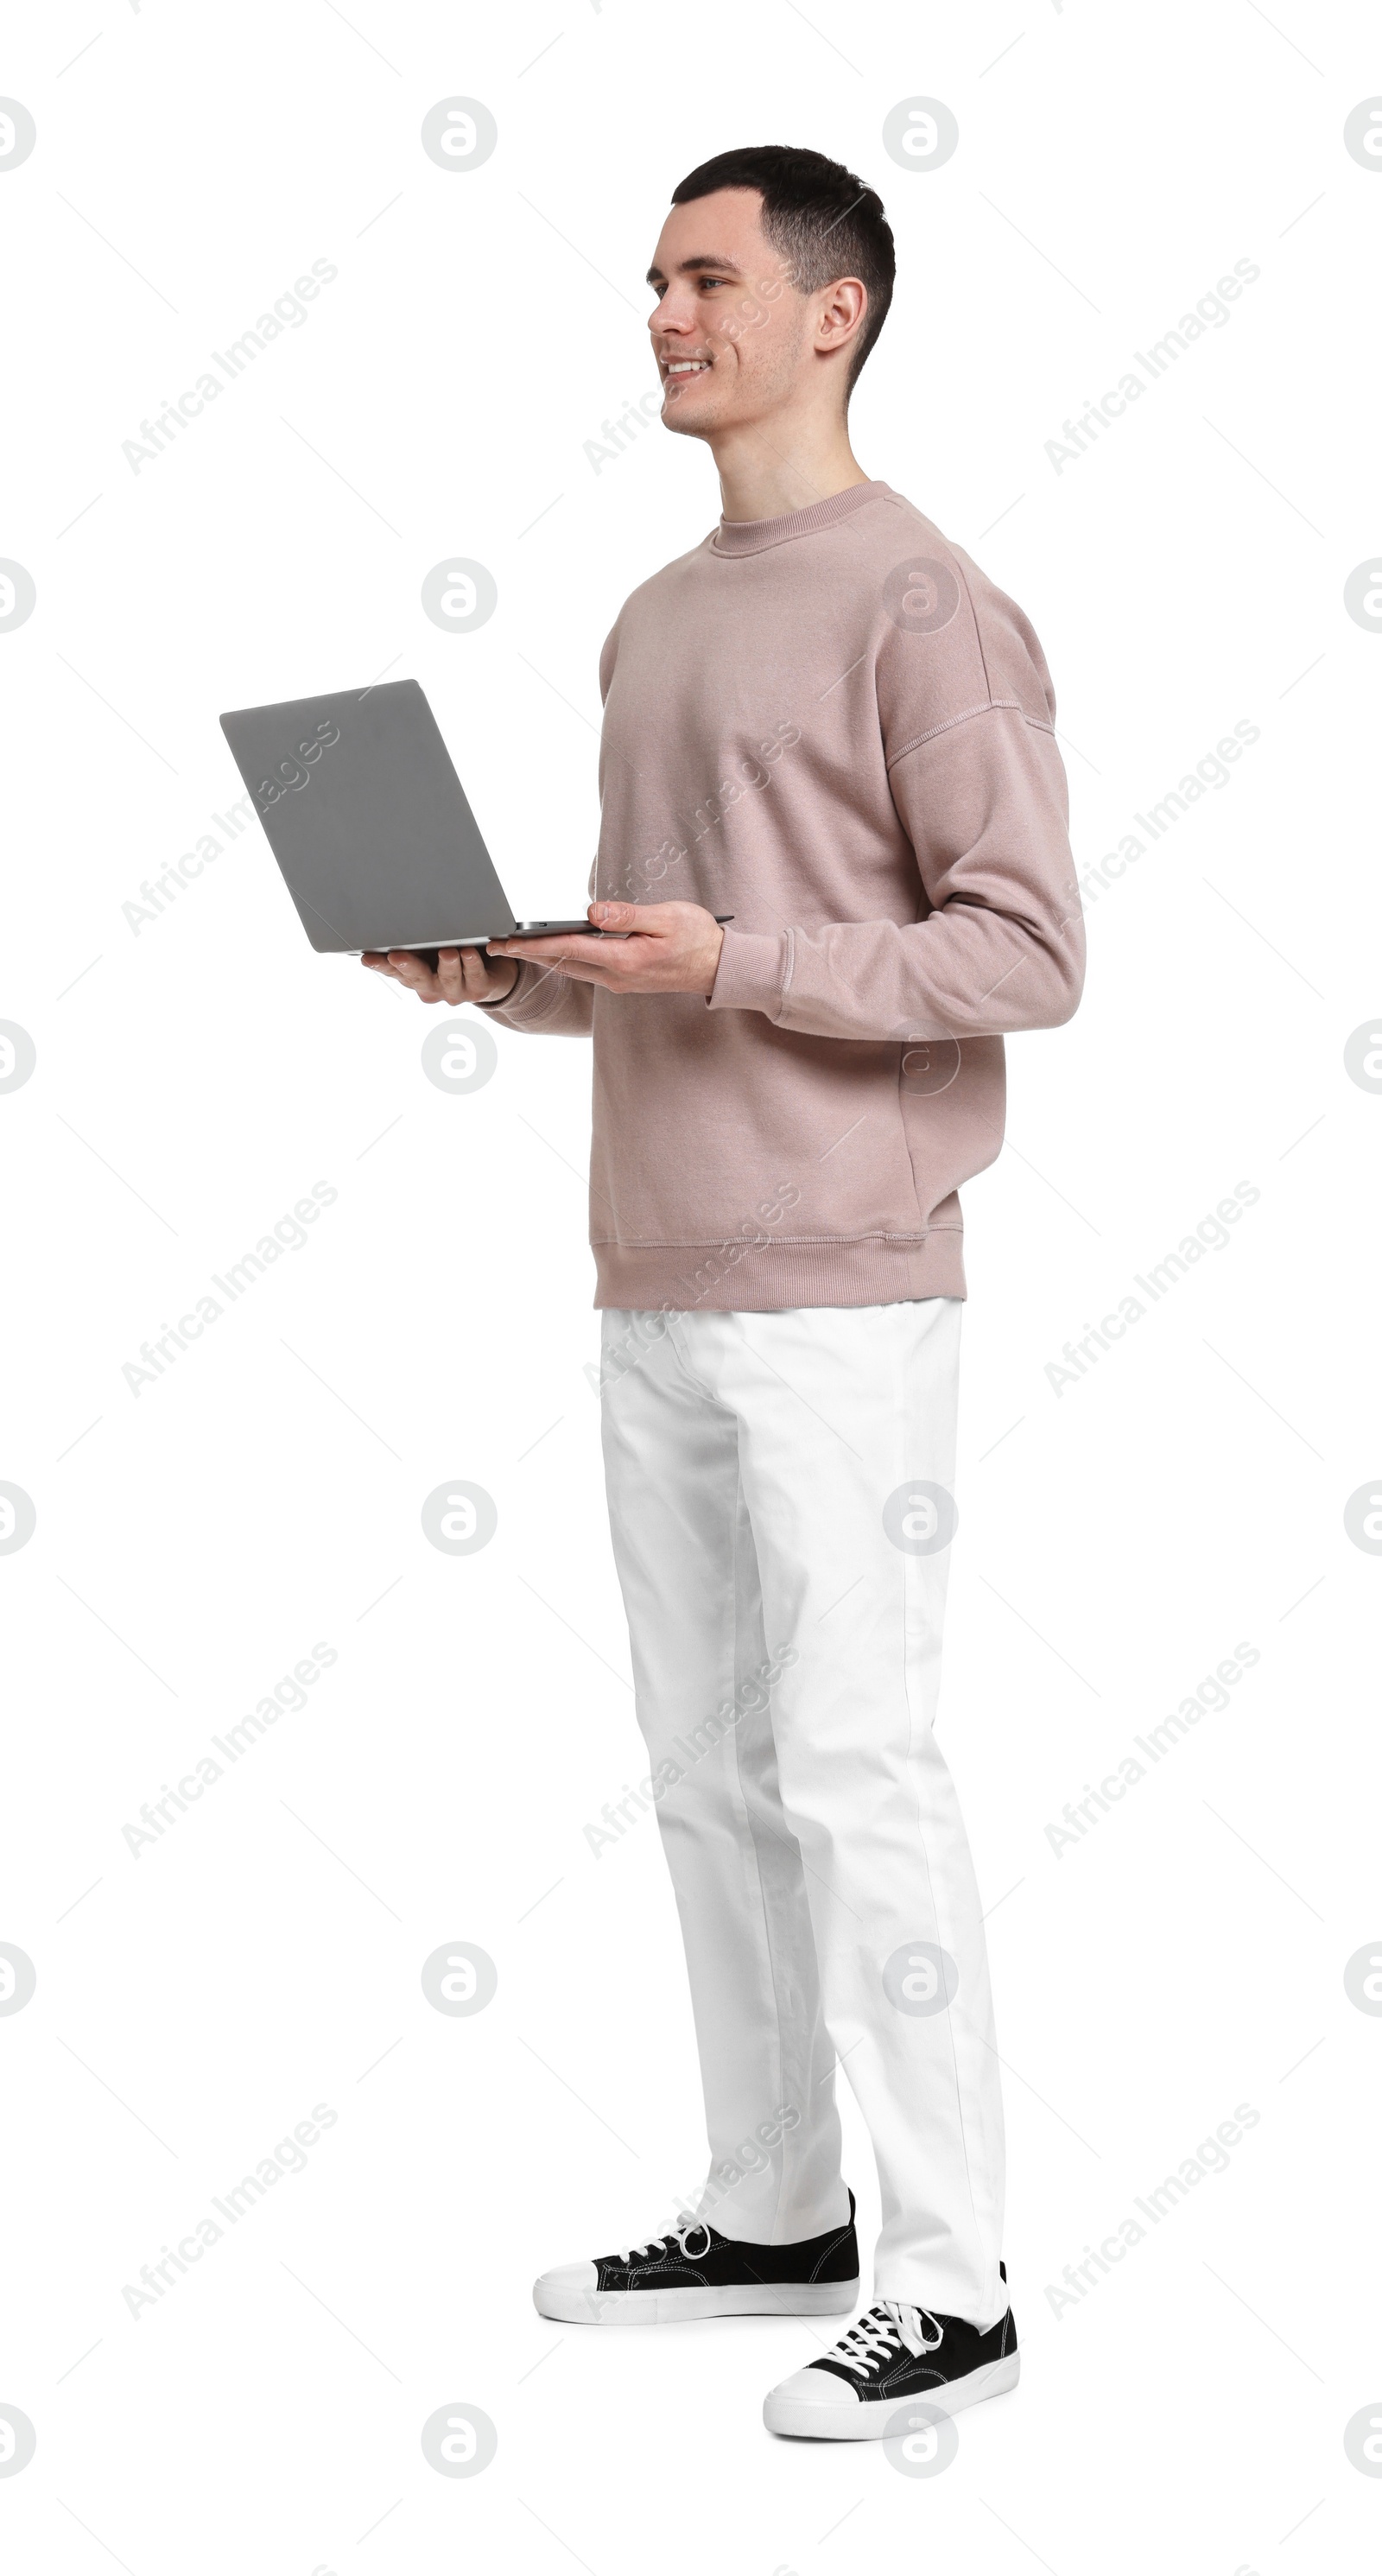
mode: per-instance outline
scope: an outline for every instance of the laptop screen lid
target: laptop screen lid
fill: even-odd
[[[505,937],[517,923],[423,690],[413,679],[222,714],[221,726],[310,941],[317,951],[345,953]]]

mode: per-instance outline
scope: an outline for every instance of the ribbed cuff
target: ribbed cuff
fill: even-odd
[[[513,1003],[519,997],[523,980],[523,961],[509,961],[515,964],[516,970],[514,983],[500,996],[490,997],[465,997],[467,1001],[473,1002],[474,1006],[488,1010],[503,1008]]]
[[[708,998],[709,1007],[759,1011],[775,1021],[781,1008],[787,956],[787,933],[751,933],[727,927],[723,935],[723,943],[714,985]]]
[[[500,1001],[481,1001],[477,1006],[515,1027],[540,1028],[553,1011],[560,1009],[566,988],[561,978],[551,970],[539,971],[534,961],[517,960],[517,979]]]

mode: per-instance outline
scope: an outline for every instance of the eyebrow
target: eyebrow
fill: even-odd
[[[678,264],[677,274],[685,275],[700,271],[714,271],[736,279],[742,278],[744,273],[732,260],[708,254],[696,254]],[[662,273],[654,264],[647,273],[646,282],[650,286],[662,282]]]

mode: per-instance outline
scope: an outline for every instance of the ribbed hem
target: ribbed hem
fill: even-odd
[[[902,1238],[881,1236],[814,1242],[745,1240],[705,1245],[626,1246],[602,1241],[592,1245],[598,1273],[594,1306],[649,1311],[767,1311],[816,1306],[868,1306],[940,1296],[966,1297],[961,1230],[937,1228],[925,1236]]]
[[[751,554],[833,525],[859,507],[880,498],[892,497],[888,484],[875,480],[849,487],[799,511],[774,518],[742,522],[721,521],[708,540],[708,550],[722,556]]]

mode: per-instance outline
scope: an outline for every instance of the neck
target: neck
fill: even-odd
[[[827,419],[775,420],[730,430],[710,441],[720,480],[723,517],[728,522],[766,519],[788,515],[869,479],[852,452],[845,417],[832,414]]]

